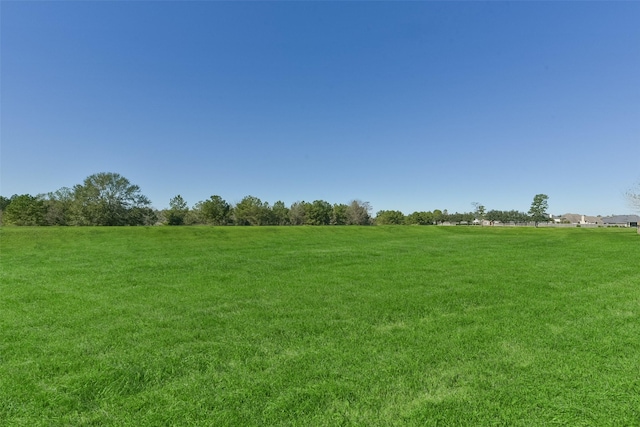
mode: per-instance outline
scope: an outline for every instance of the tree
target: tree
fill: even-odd
[[[538,226],[539,222],[544,221],[548,221],[549,218],[546,212],[548,208],[548,199],[549,197],[545,194],[537,194],[534,198],[529,211],[529,215],[534,222],[536,227]]]
[[[185,218],[189,210],[186,202],[180,194],[170,199],[169,205],[170,207],[166,213],[166,220],[168,225],[183,225],[185,221]]]
[[[3,225],[3,215],[11,201],[11,199],[3,196],[0,196],[0,225]]]
[[[349,225],[371,225],[371,215],[370,217],[371,207],[369,202],[362,202],[358,200],[352,200],[348,206],[346,211],[347,219],[346,223]]]
[[[491,210],[485,213],[485,219],[493,223],[494,222],[506,222],[506,216],[505,216],[503,211],[493,210]]]
[[[640,212],[640,183],[639,183],[634,187],[636,188],[629,189],[626,194],[627,199],[631,207],[638,212]]]
[[[455,213],[447,215],[447,221],[451,222],[449,223],[453,223],[460,224],[463,220],[464,222],[465,218],[464,214],[463,214],[456,212]]]
[[[158,212],[153,209],[149,207],[141,207],[135,206],[129,210],[127,217],[127,224],[132,226],[137,225],[141,225],[148,226],[156,224],[158,220]]]
[[[15,195],[11,197],[10,202],[7,206],[3,216],[3,221],[6,223],[21,226],[26,226],[45,225],[45,220],[46,208],[44,202],[41,198],[35,197],[28,194],[24,194],[22,195]]]
[[[485,218],[486,210],[485,206],[484,206],[478,202],[474,202],[471,204],[475,207],[474,212],[475,219],[479,220],[482,225],[482,220]]]
[[[0,196],[0,211],[4,211],[8,206],[11,202],[11,199],[3,196]]]
[[[377,225],[397,225],[405,223],[405,217],[403,213],[399,211],[395,210],[382,210],[377,212],[376,216],[375,221]]]
[[[143,218],[136,212],[131,210],[135,208],[144,208],[150,205],[149,199],[141,193],[139,186],[131,184],[128,179],[116,173],[97,173],[86,178],[82,185],[77,185],[73,187],[74,201],[74,216],[77,224],[82,225],[114,226],[121,225],[143,225],[137,221]]]
[[[331,219],[333,208],[331,204],[323,200],[316,200],[310,204],[307,213],[307,219],[306,223],[312,225],[330,225]]]
[[[272,214],[273,225],[289,225],[289,210],[286,206],[283,201],[276,201],[271,208]]]
[[[443,213],[441,210],[437,209],[432,212],[432,219],[435,225],[439,225],[437,224],[444,221]]]
[[[348,206],[345,204],[334,204],[332,210],[331,221],[329,222],[333,225],[347,225],[347,216]]]
[[[640,213],[640,181],[636,186],[636,187],[629,190],[626,194],[629,203],[631,207],[635,210]],[[637,229],[638,234],[640,234],[640,225]]]
[[[271,212],[268,203],[262,202],[259,198],[252,196],[245,196],[234,208],[234,216],[236,225],[264,225],[268,223],[269,217]]]
[[[231,205],[228,203],[218,195],[213,195],[205,201],[196,204],[196,210],[199,210],[203,222],[215,225],[225,225],[229,224],[231,217]]]
[[[47,194],[44,201],[46,208],[45,221],[47,225],[55,225],[64,226],[72,224],[72,212],[74,201],[74,194],[72,188],[64,187],[54,192],[51,192]]]
[[[405,217],[405,224],[410,225],[428,225],[432,223],[432,216],[431,212],[420,212],[416,211]]]
[[[309,203],[303,201],[299,201],[292,204],[289,209],[289,216],[290,224],[295,225],[302,225],[306,224],[308,207]]]

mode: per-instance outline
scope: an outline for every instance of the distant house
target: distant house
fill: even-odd
[[[638,223],[640,223],[640,216],[636,215],[618,215],[614,216],[606,217],[602,218],[603,224],[606,226],[612,226],[633,227],[638,227]]]
[[[581,214],[571,214],[569,213],[562,216],[561,222],[579,225],[602,225],[603,222],[601,217],[583,215]]]
[[[550,219],[554,224],[559,224],[563,223],[563,218],[559,216],[553,215],[552,216],[551,214]]]

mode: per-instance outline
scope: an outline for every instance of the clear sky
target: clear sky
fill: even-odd
[[[1,1],[1,153],[0,195],[40,194],[81,183],[90,174],[115,171],[141,187],[157,209],[167,207],[170,198],[180,193],[190,206],[215,194],[234,204],[249,194],[269,203],[322,200],[343,204],[355,199],[370,202],[374,212],[393,208],[407,213],[432,210],[473,211],[473,201],[492,209],[527,211],[536,193],[549,194],[549,212],[601,215],[630,213],[623,193],[640,180],[640,2],[305,2]]]

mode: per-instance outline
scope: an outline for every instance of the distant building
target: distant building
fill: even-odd
[[[603,224],[607,226],[637,227],[640,222],[640,216],[636,215],[617,215],[615,216],[606,217],[602,218]]]
[[[603,218],[594,216],[590,216],[579,214],[571,214],[569,213],[562,216],[562,221],[560,222],[581,225],[603,225]]]

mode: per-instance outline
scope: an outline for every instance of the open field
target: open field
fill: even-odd
[[[236,426],[433,425],[512,425],[640,426],[640,237],[631,229],[566,229],[380,226],[376,227],[308,227],[0,228],[0,426],[90,425],[133,426],[188,425]]]

